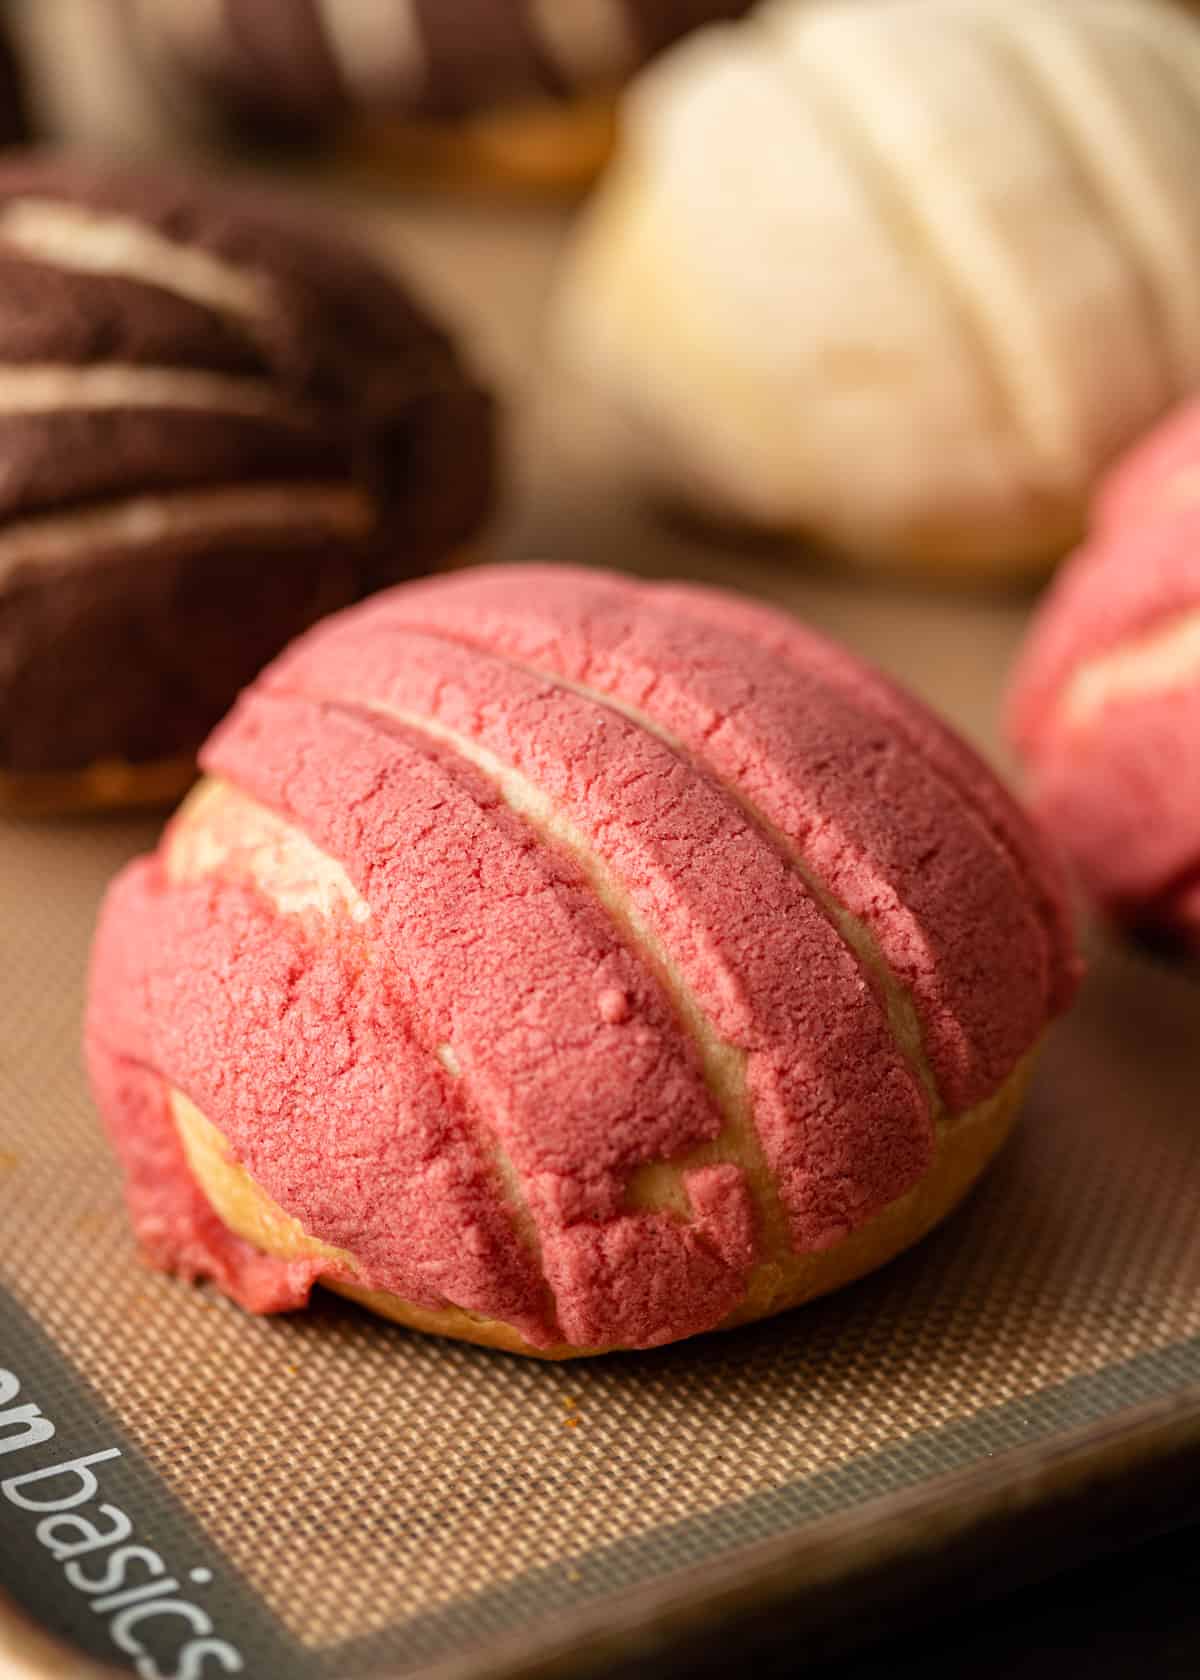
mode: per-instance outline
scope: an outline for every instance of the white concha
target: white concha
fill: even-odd
[[[661,489],[710,512],[773,530],[808,532],[869,562],[1001,575],[1041,568],[1074,536],[1092,482],[1110,458],[1181,394],[1200,385],[1200,194],[1200,25],[1160,0],[774,0],[748,22],[703,32],[645,75],[627,102],[622,150],[571,252],[551,320],[555,351],[627,428],[643,470]]]

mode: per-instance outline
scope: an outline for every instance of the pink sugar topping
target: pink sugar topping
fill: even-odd
[[[1084,713],[1065,702],[1080,670],[1146,648],[1200,609],[1200,403],[1185,404],[1117,465],[1097,497],[1093,530],[1087,542],[1066,564],[1036,616],[1010,689],[1008,731],[1026,766],[1034,810],[1096,900],[1119,917],[1190,928],[1195,898],[1187,890],[1200,865],[1200,672],[1173,671],[1162,687],[1151,680],[1123,686]]]
[[[1021,817],[980,762],[905,695],[784,617],[720,595],[559,568],[488,569],[396,590],[316,628],[267,671],[208,743],[204,766],[282,817],[343,867],[367,911],[281,908],[228,862],[204,880],[172,884],[158,859],[136,865],[113,885],[97,934],[87,1032],[96,1094],[124,1163],[136,1225],[157,1261],[215,1281],[257,1311],[297,1304],[328,1262],[273,1262],[227,1235],[191,1183],[164,1101],[169,1086],[191,1097],[260,1186],[310,1234],[350,1255],[358,1280],[432,1308],[446,1303],[515,1325],[534,1344],[650,1346],[719,1324],[743,1298],[756,1259],[836,1244],[920,1179],[933,1159],[935,1118],[922,1076],[893,1030],[896,1009],[911,1010],[942,1106],[957,1112],[995,1091],[1071,992],[1075,968],[1058,884]],[[677,1169],[669,1202],[646,1201],[638,1172],[667,1162]]]

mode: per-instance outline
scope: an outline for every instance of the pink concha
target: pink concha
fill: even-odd
[[[1114,465],[1096,491],[1092,513],[1092,527],[1097,530],[1140,522],[1153,522],[1183,507],[1200,502],[1200,401],[1192,400],[1178,406]]]
[[[968,749],[928,713],[846,652],[771,609],[707,589],[669,585],[637,589],[612,575],[523,567],[532,588],[515,592],[501,570],[395,592],[369,620],[373,637],[387,620],[527,664],[640,714],[771,825],[835,898],[868,925],[888,963],[921,1003],[929,1054],[948,1105],[962,1109],[988,1093],[1075,984],[1062,886],[1011,799]],[[331,656],[361,670],[351,634]],[[1019,1000],[1011,997],[1015,961],[1027,964]]]
[[[1009,734],[1026,767],[1032,801],[1044,829],[1056,839],[1095,901],[1116,917],[1178,933],[1198,945],[1196,878],[1200,871],[1200,403],[1179,409],[1115,468],[1098,495],[1091,537],[1063,569],[1037,616],[1012,683],[1008,709]]]
[[[98,1098],[125,1164],[135,1219],[158,1263],[205,1276],[260,1311],[296,1303],[331,1262],[273,1262],[223,1231],[190,1182],[163,1093],[180,1091],[204,1114],[257,1185],[314,1237],[355,1259],[357,1281],[433,1310],[446,1305],[513,1326],[531,1347],[648,1346],[716,1326],[737,1313],[765,1256],[818,1254],[844,1241],[923,1180],[945,1121],[996,1094],[1073,992],[1077,970],[1060,883],[1019,812],[972,753],[890,683],[781,615],[722,594],[560,567],[486,568],[394,590],[319,626],[268,669],[207,744],[203,767],[232,790],[228,837],[184,880],[172,862],[199,820],[185,807],[158,852],[113,885],[96,941],[88,1037]],[[354,911],[272,900],[237,837],[238,811],[256,812],[342,870]]]

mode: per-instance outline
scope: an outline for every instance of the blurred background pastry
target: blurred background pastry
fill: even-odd
[[[192,752],[238,691],[289,638],[325,612],[449,558],[490,507],[493,473],[492,407],[444,332],[335,220],[177,176],[32,154],[12,156],[0,170],[0,802],[18,810],[163,799],[190,780]]]
[[[1033,806],[1097,903],[1111,916],[1155,937],[1200,950],[1200,407],[1192,402],[1170,418],[1122,463],[1101,490],[1092,537],[1066,567],[1036,619],[1014,681],[1009,710],[1010,735],[1026,767]]]
[[[204,0],[128,0],[128,44],[168,96],[207,108],[243,134],[333,139],[346,157],[400,170],[403,175],[484,186],[577,188],[591,179],[610,153],[613,129],[613,96],[633,69],[699,24],[746,11],[751,0]]]
[[[0,9],[0,145],[10,145],[25,139],[29,131],[29,116],[23,66],[4,15]]]
[[[1078,535],[1089,490],[1106,464],[1179,396],[1200,383],[1200,201],[1194,185],[1200,146],[1200,26],[1181,9],[1146,0],[775,0],[744,22],[702,32],[647,72],[626,101],[619,157],[587,215],[558,298],[553,335],[558,355],[627,434],[629,458],[661,493],[710,515],[774,532],[805,533],[864,565],[956,580],[1037,577]]]

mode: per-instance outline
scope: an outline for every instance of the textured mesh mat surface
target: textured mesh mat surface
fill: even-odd
[[[0,1479],[90,1456],[100,1499],[128,1513],[135,1533],[253,1677],[516,1672],[523,1661],[620,1616],[632,1590],[687,1598],[689,1580],[765,1541],[788,1543],[799,1556],[831,1519],[887,1511],[898,1495],[989,1463],[1013,1486],[1066,1435],[1085,1444],[1157,1401],[1200,1417],[1200,1127],[1196,1127],[1200,991],[1190,978],[1101,944],[1079,1008],[1051,1040],[1018,1136],[975,1197],[921,1249],[850,1291],[773,1323],[653,1353],[556,1368],[410,1335],[323,1296],[310,1315],[266,1322],[144,1270],[131,1247],[116,1176],[84,1089],[76,1054],[86,943],[98,898],[111,871],[153,839],[154,824],[105,821],[6,826],[0,833],[0,1359],[56,1434],[0,1454]],[[872,593],[642,520],[621,493],[567,469],[576,440],[552,412],[524,414],[513,440],[521,489],[500,533],[502,548],[722,579],[778,598],[906,676],[983,741],[1025,608]],[[406,235],[431,284],[461,301],[461,268],[487,255],[498,278],[486,312],[466,321],[495,367],[513,383],[525,349],[519,333],[558,231],[551,223],[501,228],[483,214],[460,227],[417,217]],[[119,1606],[72,1580],[35,1531],[43,1515],[0,1497],[0,1585],[53,1631],[111,1662]],[[183,1612],[136,1624],[165,1673],[190,1631]],[[80,1472],[21,1484],[32,1502],[70,1495]]]

